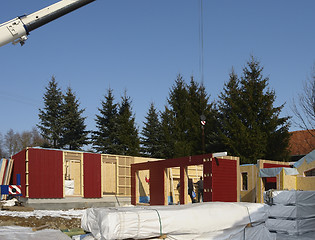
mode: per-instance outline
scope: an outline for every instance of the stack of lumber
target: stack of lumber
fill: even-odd
[[[268,219],[266,223],[267,228],[272,232],[277,232],[277,239],[315,239],[315,191],[300,191],[292,190],[290,191],[273,191],[265,194],[265,201],[271,205],[268,212]]]
[[[267,217],[266,204],[213,202],[183,205],[159,206],[108,208],[91,208],[86,210],[81,219],[81,227],[86,231],[91,232],[96,239],[148,239],[156,238],[185,240],[198,239],[217,239],[247,240],[251,239],[262,240],[275,240],[275,234],[270,233],[264,224]]]
[[[12,172],[13,164],[13,159],[4,159],[4,158],[0,160],[0,185],[9,185],[10,183],[11,176]],[[1,195],[1,199],[2,199],[6,198],[6,195]]]

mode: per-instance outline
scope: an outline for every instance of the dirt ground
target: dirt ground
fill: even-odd
[[[76,218],[68,219],[57,217],[55,217],[45,216],[39,219],[35,217],[24,218],[22,217],[4,216],[0,216],[0,226],[14,226],[12,225],[19,226],[35,228],[39,228],[58,229],[62,230],[65,229],[69,229],[80,228],[81,220]]]

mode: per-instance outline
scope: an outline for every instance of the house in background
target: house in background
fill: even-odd
[[[290,151],[291,161],[297,161],[309,153],[314,149],[315,149],[315,129],[311,129],[313,130],[303,130],[291,132],[290,131],[291,135],[289,143],[289,147]]]

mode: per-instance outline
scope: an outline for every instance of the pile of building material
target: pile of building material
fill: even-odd
[[[81,227],[86,231],[91,232],[96,239],[147,239],[161,236],[165,239],[209,239],[221,240],[226,239],[242,240],[246,239],[267,240],[275,240],[275,234],[270,233],[265,226],[265,221],[267,218],[266,204],[213,202],[191,204],[185,205],[132,207],[116,208],[88,208],[82,218]]]
[[[293,190],[291,191],[272,191],[266,192],[264,198],[266,203],[271,205],[269,209],[268,216],[268,220],[266,221],[266,225],[269,230],[277,233],[277,239],[315,239],[315,191],[299,191]]]

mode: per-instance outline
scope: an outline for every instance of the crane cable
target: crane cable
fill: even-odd
[[[203,0],[199,0],[199,68],[201,80],[202,85],[204,82],[204,49],[203,32],[203,27],[204,29],[203,22]]]

